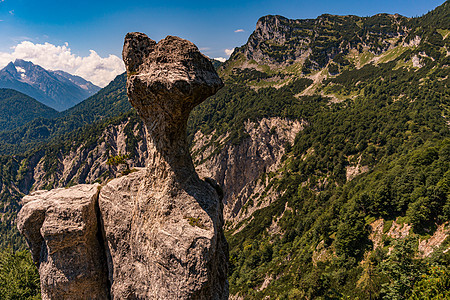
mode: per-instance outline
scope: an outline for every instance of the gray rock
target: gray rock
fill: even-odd
[[[24,205],[18,215],[18,229],[25,237],[32,252],[33,259],[39,270],[41,282],[42,299],[108,299],[107,274],[103,248],[98,239],[97,214],[97,200],[99,184],[93,185],[78,185],[67,189],[63,188],[47,191],[38,191],[29,196],[23,198]]]
[[[186,138],[187,119],[191,110],[208,97],[214,94],[223,86],[222,82],[208,58],[201,54],[194,44],[178,37],[168,36],[157,44],[142,33],[130,33],[126,35],[123,51],[123,57],[127,70],[127,89],[129,100],[145,123],[148,131],[147,139],[149,156],[148,171],[149,179],[157,185],[164,180],[182,181],[195,173]]]
[[[223,85],[210,62],[191,42],[175,37],[169,36],[157,44],[141,33],[131,33],[126,36],[123,54],[128,74],[127,88],[130,101],[144,121],[148,133],[149,164],[147,169],[111,181],[100,191],[99,202],[105,237],[112,299],[228,299],[227,267],[228,247],[223,234],[223,207],[215,188],[210,184],[200,180],[194,169],[186,138],[186,125],[189,113],[195,106],[217,91]]]
[[[18,228],[26,238],[34,260],[39,268],[43,299],[228,299],[228,246],[223,233],[223,207],[217,191],[222,191],[212,179],[207,182],[199,179],[192,162],[186,137],[187,120],[190,112],[195,106],[217,91],[223,84],[209,60],[199,52],[196,46],[190,42],[176,37],[168,37],[157,44],[142,33],[131,33],[126,36],[123,54],[128,74],[127,88],[130,101],[143,120],[147,131],[147,147],[148,167],[110,181],[98,193],[99,185],[79,185],[66,189],[62,188],[49,191],[38,191],[22,200],[25,204],[18,216]]]

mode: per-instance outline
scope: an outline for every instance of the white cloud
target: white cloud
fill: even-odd
[[[9,13],[9,14],[14,15],[14,10],[10,10]]]
[[[227,56],[229,56],[233,53],[234,49],[234,48],[230,49],[225,49],[224,51]]]
[[[226,60],[226,58],[220,57],[216,57],[213,59],[220,61],[221,62],[225,62]]]
[[[243,29],[238,29],[233,32],[237,33],[244,32],[246,31]]]
[[[57,46],[49,43],[39,44],[35,44],[29,41],[24,41],[12,48],[12,53],[0,52],[0,69],[16,59],[22,59],[41,66],[46,69],[53,70],[62,70],[71,74],[80,76],[88,80],[101,87],[105,86],[119,74],[125,71],[124,65],[121,59],[114,55],[102,58],[94,50],[90,50],[90,55],[84,57],[73,54],[67,42],[61,46]]]

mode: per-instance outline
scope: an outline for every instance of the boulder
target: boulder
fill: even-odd
[[[87,185],[83,184],[67,188],[61,188],[48,191],[38,191],[29,196],[23,198],[24,205],[18,215],[18,229],[24,235],[31,250],[33,259],[39,270],[41,282],[42,299],[108,299],[109,295],[106,262],[101,235],[98,228],[97,199],[99,188],[99,184]]]

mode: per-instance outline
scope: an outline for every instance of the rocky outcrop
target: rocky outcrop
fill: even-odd
[[[276,172],[281,167],[283,155],[286,151],[285,147],[292,144],[298,132],[307,125],[305,121],[291,120],[279,118],[264,118],[257,122],[246,122],[243,130],[249,135],[238,144],[232,143],[225,134],[213,139],[214,134],[207,136],[203,135],[200,131],[195,135],[192,150],[196,164],[196,169],[200,176],[214,178],[224,190],[224,213],[226,221],[238,221],[238,216],[243,217],[254,210],[242,211],[242,207],[252,198],[257,198],[264,193],[268,183],[261,177],[269,173]],[[260,204],[258,208],[264,207]]]
[[[305,58],[303,54],[305,53],[309,54],[309,49],[312,38],[309,34],[299,34],[299,32],[293,30],[293,22],[295,25],[295,20],[290,20],[284,17],[276,15],[276,16],[269,15],[260,18],[257,22],[255,30],[249,38],[248,42],[244,47],[243,52],[246,58],[250,60],[253,59],[259,64],[269,64],[271,65],[284,64],[289,61],[295,61],[301,58],[301,62],[303,62]],[[268,41],[280,47],[288,44],[286,42],[290,40],[294,31],[298,36],[296,42],[295,47],[290,47],[288,51],[283,52],[282,56],[278,57],[273,57],[267,53],[271,50],[271,45],[265,41]]]
[[[228,297],[227,268],[227,246],[222,230],[223,222],[221,202],[214,187],[199,178],[194,169],[186,137],[186,129],[189,112],[197,105],[222,87],[222,83],[208,59],[190,42],[176,37],[168,37],[157,44],[141,33],[133,33],[126,36],[123,55],[128,75],[127,88],[130,101],[144,122],[148,132],[147,141],[149,156],[149,164],[146,170],[112,181],[100,191],[99,203],[107,245],[108,260],[110,267],[111,294],[117,299],[224,299]]]
[[[269,15],[261,17],[258,21],[255,29],[244,46],[235,49],[229,60],[223,66],[258,68],[262,65],[269,65],[273,68],[284,67],[294,64],[300,65],[304,71],[319,70],[327,66],[330,61],[347,64],[350,62],[343,62],[342,57],[347,55],[354,50],[358,53],[365,51],[378,55],[383,53],[402,42],[412,28],[407,18],[399,15],[393,15],[381,14],[370,17],[344,16],[336,16],[325,14],[313,19],[290,19],[277,15]],[[373,26],[373,24],[383,24],[383,26]],[[360,24],[372,24],[369,26]],[[405,44],[411,45],[417,42]]]
[[[43,299],[173,299],[228,299],[227,267],[228,259],[228,248],[223,232],[223,208],[218,185],[212,180],[203,181],[197,176],[189,151],[186,135],[187,120],[191,110],[222,87],[222,83],[208,58],[202,55],[194,44],[181,38],[169,36],[157,44],[142,33],[131,33],[126,36],[123,55],[128,75],[127,87],[129,99],[143,121],[147,132],[147,167],[110,181],[97,193],[98,185],[80,185],[69,188],[49,191],[39,191],[24,199],[26,203],[18,216],[18,228],[26,237],[41,274]]]
[[[39,191],[23,198],[24,205],[18,216],[18,229],[24,235],[31,250],[33,259],[39,270],[41,282],[42,299],[108,299],[108,291],[106,262],[103,252],[103,245],[98,235],[97,218],[97,200],[99,184],[79,185],[69,188],[62,188],[49,191]]]
[[[108,125],[103,131],[95,144],[88,144],[84,143],[72,149],[67,155],[55,154],[55,170],[51,172],[46,171],[45,165],[48,164],[48,158],[44,156],[35,165],[30,171],[30,180],[33,184],[32,191],[43,189],[50,186],[54,188],[62,187],[76,183],[83,183],[103,182],[116,177],[126,168],[125,164],[117,166],[107,164],[109,158],[120,154],[129,154],[134,151],[134,156],[130,156],[125,160],[130,168],[139,167],[145,167],[148,161],[147,144],[145,137],[145,128],[133,118],[129,118],[117,124]],[[133,144],[131,140],[138,141]],[[133,149],[129,146],[134,145]]]

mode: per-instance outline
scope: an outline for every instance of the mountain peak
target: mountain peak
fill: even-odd
[[[17,65],[35,65],[32,62],[23,60],[24,59],[15,59],[14,63],[12,64]]]
[[[56,110],[61,111],[69,108],[73,106],[97,92],[100,88],[78,76],[75,76],[62,71],[53,71],[47,70],[29,61],[17,58],[14,62],[10,62],[7,66],[0,71],[0,88],[10,88],[21,92]]]
[[[247,62],[277,67],[295,64],[301,64],[304,72],[308,73],[322,69],[337,55],[346,55],[351,51],[360,51],[364,49],[372,55],[379,55],[393,47],[392,42],[405,38],[413,28],[412,19],[396,14],[381,13],[370,17],[361,17],[352,15],[344,16],[323,14],[315,19],[289,19],[279,15],[269,15],[261,17],[257,22],[255,30],[250,36],[247,43],[243,46],[236,49],[230,60],[236,60],[243,59]]]

